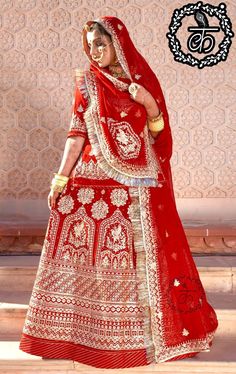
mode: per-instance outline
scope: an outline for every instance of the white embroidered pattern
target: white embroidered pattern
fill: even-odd
[[[189,331],[188,330],[184,328],[182,331],[182,335],[184,336],[188,336],[189,335]]]
[[[118,189],[114,189],[111,193],[110,196],[112,204],[118,207],[123,206],[125,205],[128,198],[128,194],[126,190],[121,188],[116,188]]]
[[[102,221],[99,230],[96,258],[96,264],[98,267],[101,266],[108,269],[125,269],[134,268],[132,250],[133,252],[132,241],[132,226],[129,220],[127,220],[119,209],[116,209],[112,216]]]
[[[83,132],[86,133],[87,131],[85,122],[80,119],[75,113],[74,113],[73,112],[70,124],[70,128],[69,129],[70,131],[75,130],[75,129]]]
[[[74,206],[74,202],[73,198],[69,195],[67,195],[63,197],[59,200],[58,207],[58,211],[62,213],[63,214],[69,214],[72,210]]]
[[[82,70],[78,70],[77,68],[76,73],[76,79],[77,85],[83,97],[86,99],[89,97],[88,94],[87,86],[86,85],[85,81],[84,72]]]
[[[83,111],[84,110],[82,105],[80,104],[77,109],[77,112],[82,113]]]
[[[123,229],[120,223],[117,223],[111,230],[106,239],[106,247],[112,251],[116,253],[126,248],[126,237],[123,231]]]
[[[174,286],[177,287],[181,284],[180,283],[176,278],[174,281]]]
[[[141,146],[141,142],[138,136],[137,136],[128,122],[116,122],[108,121],[108,125],[109,129],[115,140],[118,152],[123,159],[126,159],[137,158],[140,152]]]
[[[91,209],[92,215],[93,218],[98,220],[100,219],[104,219],[107,215],[109,210],[108,205],[104,200],[101,199],[99,200],[93,204]]]
[[[63,224],[59,242],[58,244],[55,258],[59,261],[63,260],[63,263],[67,262],[69,264],[75,263],[79,266],[86,263],[86,265],[91,265],[93,260],[93,255],[92,257],[94,243],[95,229],[95,224],[93,219],[87,215],[85,207],[81,206],[76,212],[65,217]],[[57,287],[60,287],[58,283],[57,281]]]
[[[122,91],[127,91],[128,89],[129,84],[128,86],[128,84],[122,81],[121,81],[117,78],[116,78],[104,71],[102,73],[119,89]]]
[[[91,188],[80,188],[77,195],[78,201],[83,204],[90,204],[94,198],[94,194],[95,194],[93,189]]]
[[[93,158],[92,160],[91,158],[89,162],[83,162],[81,156],[77,163],[75,171],[75,177],[78,176],[82,176],[83,178],[104,180],[109,179],[109,178],[105,172],[99,167],[98,163],[94,162]]]

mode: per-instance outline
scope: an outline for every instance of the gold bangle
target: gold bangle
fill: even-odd
[[[65,185],[69,182],[68,181],[59,179],[56,179],[55,177],[53,178],[51,183],[57,184],[60,185]]]
[[[56,173],[54,173],[54,178],[57,180],[63,180],[67,182],[69,179],[69,177]]]
[[[148,121],[151,122],[156,122],[157,121],[162,117],[163,113],[160,111],[159,115],[156,117],[152,118],[148,117]]]
[[[67,182],[61,181],[56,181],[53,179],[51,183],[53,185],[57,185],[63,187],[67,184]]]
[[[62,183],[66,184],[68,181],[69,180],[60,179],[55,177],[52,179],[55,183],[59,182],[57,183]]]
[[[63,191],[64,187],[60,186],[53,184],[55,185],[51,185],[51,190],[57,192],[61,193]]]
[[[150,131],[157,132],[162,131],[164,127],[164,122],[163,118],[158,119],[160,120],[154,122],[153,120],[152,122],[148,124],[148,127]]]
[[[67,180],[65,179],[60,178],[56,177],[52,178],[56,181],[61,181],[67,183],[69,178]]]

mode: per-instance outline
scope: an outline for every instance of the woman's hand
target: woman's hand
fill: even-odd
[[[154,118],[158,116],[160,112],[160,110],[158,106],[156,101],[150,92],[148,91],[142,86],[136,83],[131,83],[128,89],[131,95],[131,97],[134,101],[143,105],[144,105],[147,112],[147,116],[150,118],[154,117]]]
[[[57,198],[58,198],[60,193],[56,191],[50,190],[50,192],[48,196],[48,206],[50,210],[53,208],[55,208]]]
[[[74,165],[80,154],[83,147],[84,141],[85,143],[85,138],[80,136],[72,136],[67,138],[63,155],[60,167],[57,173],[65,176],[69,176]],[[60,193],[58,191],[54,191],[51,189],[48,196],[48,206],[50,210],[55,207],[57,198],[58,198]]]
[[[146,104],[148,107],[152,101],[154,99],[149,91],[148,91],[142,86],[136,83],[131,83],[129,87],[129,91],[131,95],[131,98],[136,102],[145,106],[146,108]]]
[[[142,86],[136,83],[131,83],[129,87],[129,91],[131,95],[131,98],[136,102],[141,104],[145,106],[147,112],[147,116],[150,118],[159,116],[160,110],[156,102],[151,93],[148,91]],[[150,131],[153,138],[156,138],[159,133],[159,132]]]

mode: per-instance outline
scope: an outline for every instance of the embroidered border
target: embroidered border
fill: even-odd
[[[147,281],[147,274],[146,270],[147,262],[146,255],[144,247],[142,227],[141,222],[141,216],[139,198],[139,191],[137,187],[130,187],[129,192],[131,199],[131,206],[132,208],[129,214],[133,229],[134,245],[136,256],[136,272],[138,283],[138,289],[139,299],[144,309],[145,322],[144,323],[144,339],[146,350],[146,356],[148,364],[155,363],[155,350],[152,336],[151,325],[151,320],[149,298],[149,293]]]
[[[81,119],[77,114],[73,113],[71,119],[70,125],[69,127],[69,131],[78,130],[86,135],[87,131],[86,127],[85,122],[81,120]]]
[[[105,180],[109,179],[109,176],[99,167],[98,163],[93,161],[92,159],[88,162],[83,162],[82,159],[82,155],[81,155],[76,165],[74,177],[81,177],[91,179]]]
[[[38,270],[38,274],[39,272],[43,262],[48,261],[48,258],[52,258],[54,254],[54,249],[56,241],[57,236],[57,232],[59,225],[60,219],[60,215],[57,210],[53,209],[52,209],[50,213],[49,219],[45,236],[45,238],[42,249],[41,254]],[[37,280],[37,275],[36,278]]]
[[[150,192],[149,188],[139,187],[139,192],[141,216],[141,220],[143,236],[143,240],[146,253],[147,275],[147,282],[149,286],[149,301],[151,309],[151,319],[153,338],[155,349],[155,358],[157,363],[164,362],[176,356],[188,353],[204,351],[210,351],[210,346],[209,344],[213,337],[215,332],[208,333],[204,339],[200,339],[190,340],[174,346],[166,346],[164,339],[164,335],[162,319],[162,302],[160,286],[160,272],[159,265],[156,259],[156,252],[158,249],[158,244],[154,236],[154,228],[152,225],[150,207]]]

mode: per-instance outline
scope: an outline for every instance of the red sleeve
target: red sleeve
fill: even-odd
[[[84,113],[86,110],[88,106],[88,95],[85,82],[84,76],[80,73],[81,74],[76,76],[76,85],[74,95],[74,96],[71,119],[68,133],[67,134],[67,138],[73,136],[81,136],[85,138],[87,137],[87,131],[86,124],[84,120]]]

